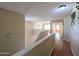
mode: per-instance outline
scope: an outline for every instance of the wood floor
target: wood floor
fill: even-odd
[[[56,46],[52,52],[51,56],[73,56],[72,52],[70,48],[70,43],[64,40],[63,41],[63,48],[61,49],[57,49]]]

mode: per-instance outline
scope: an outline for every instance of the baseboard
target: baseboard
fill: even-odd
[[[75,56],[74,50],[73,49],[71,45],[70,48],[72,52],[73,56]]]
[[[54,46],[50,52],[49,56],[51,56],[53,49],[54,51]]]
[[[70,41],[68,40],[63,39],[66,41],[70,43]]]
[[[74,51],[71,45],[70,44],[70,48],[72,52],[73,56],[75,56]],[[68,40],[64,40],[66,41],[70,43],[70,41]]]

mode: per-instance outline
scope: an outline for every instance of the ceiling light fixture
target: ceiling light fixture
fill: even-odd
[[[62,9],[63,9],[67,6],[65,5],[61,5],[57,8]]]

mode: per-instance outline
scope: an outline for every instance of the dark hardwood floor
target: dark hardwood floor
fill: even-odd
[[[73,56],[72,52],[70,48],[70,43],[64,40],[63,41],[63,45],[62,49],[57,49],[56,46],[52,52],[51,56]]]

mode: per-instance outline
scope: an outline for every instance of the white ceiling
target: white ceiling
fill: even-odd
[[[33,21],[41,20],[45,20],[52,19],[50,20],[57,18],[63,18],[68,17],[72,9],[75,4],[75,2],[0,2],[0,7],[5,8],[9,10],[17,12],[22,14],[25,15],[26,20]],[[57,8],[61,5],[63,4],[67,5],[65,6],[67,7],[61,10],[59,8]]]

